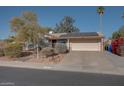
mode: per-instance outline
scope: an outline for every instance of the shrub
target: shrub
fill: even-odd
[[[66,53],[67,52],[67,48],[66,44],[62,43],[57,43],[55,46],[55,52],[58,53]]]
[[[0,49],[0,57],[3,56],[4,56],[4,52],[3,49]]]
[[[50,47],[45,47],[47,48],[43,48],[41,52],[42,52],[42,54],[46,56],[46,57],[51,56],[54,54],[54,49]]]
[[[42,39],[39,43],[39,47],[42,49],[46,47],[49,47],[49,42],[48,42],[44,39]]]
[[[22,52],[22,46],[20,44],[16,43],[12,44],[8,44],[8,45],[5,49],[5,56],[16,57],[20,57]]]
[[[28,51],[23,51],[22,53],[21,51],[20,57],[31,56],[29,55],[34,54],[32,52]]]

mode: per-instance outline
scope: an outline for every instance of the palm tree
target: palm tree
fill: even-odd
[[[100,27],[101,33],[103,29],[102,28],[103,23],[102,25],[103,22],[102,21],[102,17],[104,13],[104,9],[105,11],[104,7],[101,6],[97,8],[97,13],[99,14],[100,18]]]
[[[104,7],[101,6],[97,8],[97,13],[99,14],[100,18],[100,32],[103,32],[102,24],[103,26],[102,22],[103,23],[102,21],[102,17],[104,13],[104,9],[105,11]],[[104,41],[102,37],[101,42],[102,42],[101,45],[101,49],[103,52],[103,49]]]

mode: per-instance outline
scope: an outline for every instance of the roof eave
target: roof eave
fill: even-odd
[[[76,39],[80,38],[86,39],[90,38],[88,39],[93,38],[105,38],[102,36],[84,36],[86,37],[82,36],[84,37],[61,37],[57,39],[71,39],[78,38]]]

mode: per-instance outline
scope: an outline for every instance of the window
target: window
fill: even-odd
[[[57,40],[57,43],[67,43],[67,39],[59,39],[61,40]]]

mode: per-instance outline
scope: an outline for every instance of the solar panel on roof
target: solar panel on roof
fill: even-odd
[[[82,32],[78,33],[70,33],[63,35],[59,36],[62,37],[76,37],[89,36],[98,36],[98,33],[96,32]]]

